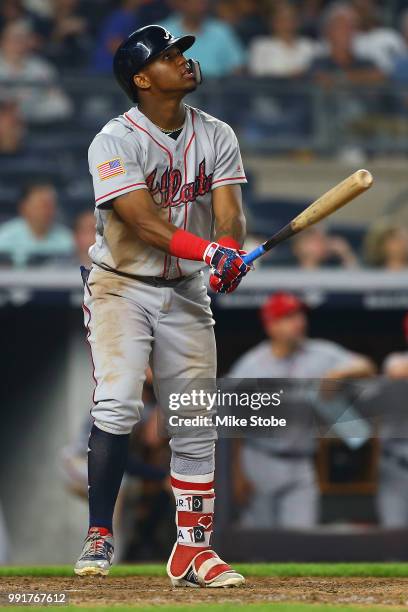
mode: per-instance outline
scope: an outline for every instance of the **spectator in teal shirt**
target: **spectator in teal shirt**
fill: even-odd
[[[240,41],[232,28],[226,23],[218,19],[209,16],[209,0],[180,0],[177,4],[179,12],[170,16],[160,24],[177,37],[187,34],[192,34],[196,36],[193,55],[200,63],[204,76],[209,77],[221,77],[240,72],[245,64],[245,53]]]
[[[56,192],[52,185],[44,184],[29,186],[22,198],[19,208],[19,216],[0,225],[0,254],[8,256],[15,266],[24,266],[32,257],[52,258],[58,255],[68,255],[73,252],[74,245],[72,235],[69,229],[55,222],[56,210]]]

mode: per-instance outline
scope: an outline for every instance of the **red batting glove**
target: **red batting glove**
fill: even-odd
[[[241,281],[243,277],[242,276],[228,283],[223,281],[219,276],[212,272],[209,279],[209,285],[214,292],[219,293],[232,293],[237,288]],[[247,251],[239,250],[238,252],[240,256],[247,254]]]
[[[218,243],[211,243],[205,251],[203,259],[212,269],[212,274],[220,278],[223,283],[228,287],[234,280],[239,280],[251,269],[244,261],[241,256],[239,251],[219,245]]]
[[[242,279],[235,280],[230,283],[225,283],[218,277],[212,273],[209,279],[209,285],[212,290],[216,293],[229,293],[233,292],[237,288],[240,283]]]

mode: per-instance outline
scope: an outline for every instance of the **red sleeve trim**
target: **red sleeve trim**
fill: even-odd
[[[144,182],[139,182],[141,183],[131,184],[126,186],[108,193],[102,196],[101,196],[95,200],[96,203],[101,200],[116,193],[123,191],[132,187],[143,186],[147,187],[146,183]]]
[[[212,185],[213,184],[225,181],[236,180],[246,180],[246,176],[242,176],[238,177],[229,177],[221,179],[218,179],[214,181],[213,181]]]

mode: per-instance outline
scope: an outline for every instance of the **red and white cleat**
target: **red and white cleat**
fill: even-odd
[[[215,588],[239,586],[245,583],[244,577],[238,573],[222,560],[218,556],[211,548],[211,540],[214,518],[214,473],[199,475],[187,476],[171,472],[171,480],[176,502],[176,515],[177,539],[167,565],[167,572],[174,587],[210,587]]]
[[[245,582],[245,578],[220,559],[216,552],[209,548],[199,551],[190,548],[176,543],[171,554],[167,567],[167,572],[174,587],[205,587],[218,588],[242,586]]]

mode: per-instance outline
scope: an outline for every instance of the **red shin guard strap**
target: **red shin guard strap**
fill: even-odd
[[[225,564],[221,562],[221,563],[215,566],[208,571],[204,578],[205,582],[209,582],[219,575],[227,571],[231,571],[231,567],[227,564]]]
[[[206,483],[199,483],[184,481],[179,480],[172,476],[171,477],[171,483],[172,487],[182,490],[193,492],[198,495],[202,492],[211,491],[214,486],[214,480]]]
[[[200,261],[203,260],[204,253],[210,242],[182,229],[178,229],[173,235],[169,247],[169,253],[174,256],[183,259]]]
[[[178,511],[177,516],[177,527],[189,527],[200,526],[205,529],[209,529],[212,525],[213,521],[213,513],[206,513],[183,511]]]
[[[197,572],[201,566],[206,560],[217,557],[217,554],[212,550],[208,550],[201,553],[199,553],[194,561],[194,567]]]

